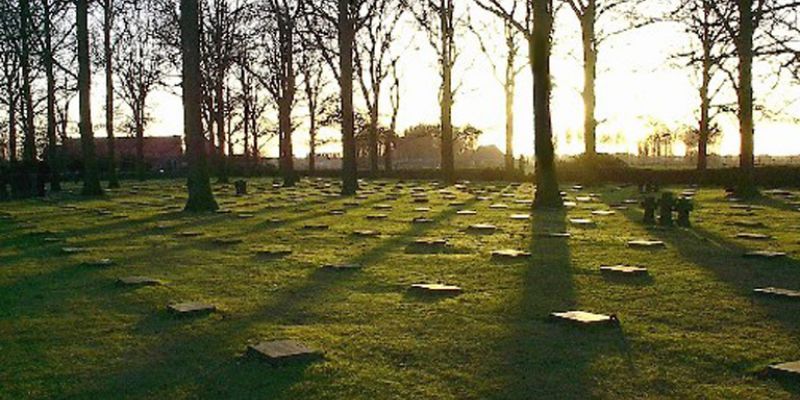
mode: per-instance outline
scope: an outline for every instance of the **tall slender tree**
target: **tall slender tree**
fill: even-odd
[[[189,195],[185,207],[185,211],[196,212],[204,212],[217,210],[218,206],[214,198],[211,188],[206,157],[206,142],[202,127],[202,89],[200,65],[201,61],[200,46],[199,11],[198,0],[180,0],[180,32],[182,53],[182,82],[184,118],[184,128],[188,169],[187,186]]]
[[[399,39],[396,34],[396,29],[405,9],[400,0],[375,0],[376,4],[373,18],[366,20],[356,39],[356,47],[354,53],[354,57],[357,79],[369,117],[367,129],[368,139],[368,154],[370,173],[377,174],[379,167],[379,122],[381,107],[381,102],[385,81],[389,78],[392,66],[400,56],[401,52],[397,50]]]
[[[307,24],[311,29],[305,31],[321,53],[340,87],[341,126],[342,136],[342,195],[354,195],[358,188],[355,130],[355,116],[353,100],[354,68],[353,57],[356,34],[372,16],[376,2],[367,0],[322,0],[318,2],[308,2],[308,11],[305,15]]]
[[[524,0],[524,11],[508,7],[499,0],[475,0],[479,6],[508,22],[522,33],[528,42],[528,53],[533,77],[534,127],[534,148],[536,161],[535,172],[536,193],[533,207],[542,208],[560,207],[563,205],[557,180],[551,120],[550,101],[552,88],[550,71],[551,39],[553,24],[553,0]]]
[[[103,52],[105,79],[105,126],[107,138],[108,168],[109,179],[108,188],[120,188],[117,170],[116,150],[115,141],[114,106],[114,81],[113,50],[112,34],[116,10],[114,0],[102,0],[103,18],[102,28],[103,34]]]
[[[95,153],[95,146],[91,115],[91,96],[90,92],[91,84],[89,37],[88,24],[88,0],[77,0],[76,14],[77,28],[77,46],[79,70],[78,75],[79,99],[79,128],[80,132],[83,164],[83,184],[82,193],[87,196],[95,196],[104,194],[100,182],[100,178]]]
[[[455,181],[454,140],[452,113],[455,92],[453,84],[453,68],[459,56],[459,52],[456,43],[456,31],[457,25],[463,24],[462,18],[456,15],[454,0],[405,0],[405,4],[412,12],[419,25],[426,33],[432,48],[436,50],[440,69],[441,83],[439,97],[440,109],[441,145],[441,158],[440,162],[442,177],[446,184],[450,184]]]

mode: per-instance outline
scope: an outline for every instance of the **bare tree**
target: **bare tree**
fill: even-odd
[[[717,78],[725,76],[724,63],[730,50],[729,42],[725,40],[726,32],[718,16],[712,10],[712,0],[686,0],[670,13],[672,19],[683,24],[687,33],[695,39],[699,47],[677,54],[678,59],[685,60],[687,65],[699,71],[700,81],[698,92],[700,104],[698,126],[695,135],[691,135],[693,143],[697,144],[697,169],[702,171],[707,168],[708,145],[712,135],[713,121],[719,107],[714,107],[713,100],[722,91],[725,82]],[[725,10],[726,18],[730,18],[731,6]]]
[[[578,19],[581,31],[584,75],[584,87],[582,95],[584,104],[584,132],[585,154],[590,157],[596,156],[596,132],[597,122],[595,113],[596,105],[596,87],[597,65],[599,46],[606,40],[612,36],[642,25],[650,21],[640,21],[630,20],[631,14],[644,0],[563,0]],[[603,29],[601,22],[607,18],[609,22],[629,19],[631,25],[616,26],[610,30]]]
[[[298,66],[301,75],[303,79],[303,84],[304,96],[308,113],[309,137],[308,169],[311,174],[316,171],[316,150],[320,142],[318,135],[319,126],[318,121],[318,113],[324,106],[323,102],[328,98],[321,98],[322,94],[328,83],[324,71],[322,64],[324,62],[319,52],[308,48],[300,54],[300,62]]]
[[[200,212],[213,211],[218,208],[211,189],[206,158],[206,141],[203,133],[202,120],[202,87],[200,66],[201,62],[199,16],[199,6],[197,0],[180,0],[180,32],[182,52],[182,78],[185,140],[187,148],[186,152],[188,167],[187,185],[189,194],[185,210],[192,212]]]
[[[266,89],[278,107],[279,133],[279,167],[285,186],[294,186],[297,179],[294,169],[293,156],[292,136],[294,128],[292,113],[296,102],[298,65],[297,56],[301,50],[298,38],[299,28],[304,10],[304,0],[265,0],[266,14],[263,19],[265,24],[260,28],[259,53],[264,68],[260,69],[255,75]]]
[[[76,15],[77,35],[78,73],[80,129],[83,164],[83,185],[82,194],[89,196],[103,195],[103,190],[100,184],[98,167],[96,162],[94,138],[91,117],[91,96],[90,92],[91,84],[89,37],[88,26],[88,0],[77,0]]]
[[[501,0],[475,0],[479,6],[508,22],[523,34],[528,43],[529,57],[533,78],[534,126],[536,167],[535,171],[536,191],[534,207],[559,207],[563,205],[559,190],[555,167],[555,151],[553,143],[550,106],[551,88],[552,88],[550,70],[551,38],[553,23],[553,7],[552,0],[514,0],[514,3],[522,2],[525,10],[520,12],[519,7],[511,7],[501,4]]]
[[[368,135],[367,143],[370,171],[374,174],[378,173],[379,163],[379,147],[378,132],[380,112],[380,106],[384,83],[391,73],[391,67],[395,65],[401,54],[396,48],[396,29],[405,9],[402,5],[400,0],[376,0],[376,6],[371,18],[365,20],[364,26],[357,36],[354,57],[357,78],[369,116]]]
[[[384,156],[384,167],[385,171],[391,171],[393,168],[393,162],[392,157],[397,135],[397,123],[401,104],[400,81],[397,65],[397,60],[391,65],[391,72],[392,82],[390,88],[390,95],[391,113],[389,129],[387,133],[388,135],[385,141]]]
[[[136,173],[139,180],[145,179],[144,150],[144,133],[149,119],[147,109],[147,99],[150,93],[159,85],[163,83],[165,72],[166,57],[163,53],[163,47],[159,46],[152,33],[156,26],[153,14],[146,10],[148,2],[141,0],[132,0],[120,15],[122,19],[117,36],[117,50],[114,55],[119,83],[117,87],[118,94],[130,110],[130,125],[136,139]]]
[[[32,92],[32,79],[31,68],[33,28],[32,23],[31,6],[29,0],[19,0],[19,28],[20,54],[19,54],[21,74],[21,97],[24,114],[23,123],[24,142],[23,143],[23,161],[27,164],[27,168],[32,168],[32,163],[36,161],[37,155],[35,139],[36,129],[34,122],[34,108]],[[27,191],[33,188],[26,188]]]
[[[791,19],[796,26],[796,13],[800,7],[800,2],[793,0],[727,0],[711,3],[711,7],[724,28],[731,43],[733,43],[737,74],[732,80],[736,89],[738,106],[737,115],[739,121],[741,181],[738,185],[738,196],[749,197],[758,194],[754,179],[755,160],[754,155],[754,136],[755,128],[754,113],[753,68],[754,59],[760,56],[774,56],[786,53],[785,43],[792,43],[792,30],[783,27],[792,25]],[[733,11],[729,12],[729,6]]]
[[[505,168],[509,173],[514,171],[514,152],[513,148],[514,128],[514,109],[517,77],[528,65],[519,65],[518,58],[520,50],[520,33],[508,21],[503,19],[502,23],[503,31],[504,62],[502,62],[502,78],[500,72],[500,63],[495,61],[497,57],[497,51],[490,46],[484,38],[483,33],[489,27],[483,27],[480,31],[471,23],[470,28],[478,40],[481,49],[492,67],[494,77],[498,80],[503,87],[505,98]],[[517,7],[516,3],[511,7]]]
[[[439,96],[440,106],[440,124],[442,128],[441,143],[441,170],[444,181],[449,184],[453,183],[455,179],[454,163],[452,111],[455,91],[453,85],[452,72],[459,55],[455,40],[456,36],[456,27],[464,23],[464,16],[456,16],[454,0],[403,0],[412,12],[419,25],[427,35],[430,43],[437,53],[440,70],[441,84]]]
[[[353,57],[356,34],[371,17],[375,7],[375,2],[368,0],[321,0],[307,3],[308,11],[305,15],[308,28],[305,33],[320,51],[335,78],[339,82],[340,90],[342,142],[343,155],[342,166],[342,195],[354,195],[358,189],[355,131],[355,116],[353,102],[353,86],[354,70]]]
[[[7,152],[9,161],[13,164],[17,163],[18,149],[17,145],[18,137],[18,104],[20,96],[19,83],[20,60],[19,33],[18,4],[9,0],[0,2],[0,52],[0,60],[2,66],[3,96],[0,96],[0,101],[5,106],[7,114],[6,120],[7,130]]]
[[[114,135],[115,131],[114,116],[114,71],[113,48],[116,43],[112,42],[112,31],[114,27],[115,16],[119,5],[112,0],[102,0],[101,5],[103,13],[102,31],[103,31],[103,65],[105,73],[105,124],[107,139],[109,179],[108,188],[116,188],[120,187],[117,171],[117,167],[115,139]]]

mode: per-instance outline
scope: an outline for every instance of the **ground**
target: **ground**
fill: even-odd
[[[593,192],[597,197],[565,211],[536,211],[530,221],[511,220],[510,214],[529,213],[532,187],[480,182],[447,189],[457,197],[454,201],[429,182],[368,182],[357,205],[340,197],[334,181],[303,181],[297,189],[274,189],[270,180],[250,180],[250,195],[234,197],[232,186],[216,186],[217,197],[228,214],[188,215],[180,212],[185,190],[181,181],[134,183],[99,200],[85,200],[68,193],[46,199],[1,203],[0,228],[0,398],[50,398],[481,399],[586,398],[629,399],[654,398],[786,399],[800,396],[799,384],[766,376],[762,371],[771,363],[800,360],[800,303],[755,297],[751,289],[768,285],[800,290],[800,224],[790,201],[767,197],[756,202],[764,208],[750,211],[733,209],[720,188],[701,188],[697,193],[693,228],[652,229],[640,224],[642,212],[635,205],[609,216],[591,216],[590,212],[638,195],[636,188],[592,187],[579,192],[565,188],[570,198]],[[295,339],[325,353],[322,361],[274,366],[245,355],[248,344],[275,339]],[[547,320],[549,312],[583,310],[619,316],[619,328],[582,328]],[[168,303],[197,300],[217,305],[219,312],[201,317],[177,317],[165,311]],[[421,282],[459,285],[465,292],[452,298],[410,295],[408,285]],[[600,275],[600,265],[634,264],[649,268],[649,278],[610,278]],[[408,245],[418,238],[447,238],[453,246],[441,255],[422,252]],[[163,280],[166,285],[131,289],[115,285],[117,277],[139,275]],[[530,259],[493,261],[489,252],[503,248],[531,251]],[[745,259],[742,253],[765,248],[788,252],[784,260]],[[649,251],[625,246],[630,239],[661,239],[667,246]],[[284,258],[256,258],[254,250],[281,247],[294,251]],[[356,271],[326,271],[319,266],[329,263],[359,263],[364,268]],[[411,203],[410,188],[419,186],[428,190],[429,204]],[[494,223],[499,231],[488,235],[469,232],[467,226],[478,223]],[[774,235],[770,241],[737,240],[736,233],[746,231]],[[597,227],[570,226],[569,218],[592,217]],[[571,231],[571,239],[542,238],[535,233]],[[739,228],[732,221],[764,221],[765,228]],[[216,245],[213,238],[243,238],[242,244]],[[379,237],[358,237],[353,230],[379,230]],[[87,261],[112,258],[112,266],[90,266]],[[435,222],[412,225],[411,219],[424,214]],[[329,230],[302,229],[306,224],[328,224]],[[477,209],[477,216],[455,215],[458,209]],[[367,214],[388,213],[387,220],[367,220]],[[87,251],[65,255],[63,247],[79,247]],[[374,210],[378,204],[391,204],[391,210]],[[201,232],[197,237],[180,236],[185,231]],[[509,209],[489,208],[495,203],[506,203]],[[431,207],[430,213],[413,211],[418,207]],[[335,208],[347,211],[344,215],[330,215]]]

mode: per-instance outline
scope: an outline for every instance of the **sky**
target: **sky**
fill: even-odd
[[[648,134],[648,122],[659,121],[675,129],[683,124],[696,124],[697,92],[695,74],[689,69],[679,67],[671,56],[692,43],[677,24],[661,23],[619,35],[605,42],[599,49],[597,88],[598,148],[600,152],[636,152],[639,141]],[[455,125],[471,124],[485,131],[478,144],[504,147],[505,105],[502,85],[495,78],[486,56],[480,51],[473,33],[466,32],[457,39],[462,53],[455,67],[455,83],[462,85],[455,99],[453,118]],[[583,108],[581,94],[583,78],[580,42],[575,16],[563,11],[558,17],[551,68],[554,84],[552,101],[553,123],[557,152],[561,155],[579,154],[583,149]],[[400,24],[400,43],[408,47],[400,61],[401,105],[398,124],[400,131],[419,123],[439,123],[438,93],[439,77],[435,53],[410,20]],[[800,98],[800,85],[786,82],[774,85],[770,69],[757,64],[754,85],[757,99],[785,114],[776,120],[759,120],[756,126],[755,149],[757,154],[784,155],[800,154],[800,125],[789,120],[800,118],[800,103],[791,103]],[[526,68],[518,77],[515,101],[515,153],[531,155],[533,151],[531,72]],[[161,136],[182,134],[181,101],[176,95],[159,90],[150,97],[150,111],[153,119],[146,134]],[[720,154],[739,154],[738,126],[734,115],[725,114],[718,119],[724,132],[721,142],[710,150]],[[475,27],[490,45],[502,50],[502,34],[485,26],[498,21],[482,10],[475,9],[470,12]],[[308,152],[306,126],[301,124],[294,136],[295,156],[304,157]],[[102,121],[102,75],[95,74],[95,121]],[[276,156],[278,143],[270,143],[264,152],[264,156]],[[339,143],[322,147],[321,152],[339,152]],[[335,128],[324,130],[323,135],[336,138],[340,135]],[[389,99],[384,97],[382,105],[388,121]],[[603,136],[624,138],[603,144]],[[305,113],[301,105],[294,115],[300,119]],[[499,51],[494,61],[505,62]],[[683,146],[675,147],[676,154],[683,154]],[[71,113],[77,118],[76,104]],[[339,90],[333,83],[328,90]],[[355,92],[358,106],[360,92]]]

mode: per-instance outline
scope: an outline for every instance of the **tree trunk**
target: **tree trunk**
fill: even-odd
[[[369,111],[370,116],[368,136],[369,148],[369,155],[370,171],[373,177],[375,177],[379,171],[379,148],[378,131],[379,99],[380,93],[377,88],[373,88],[373,93],[375,96],[372,106]]]
[[[453,14],[453,4],[452,0],[441,0],[441,5],[440,18],[442,47],[441,52],[442,82],[441,105],[441,163],[442,177],[445,183],[449,185],[455,182],[454,169],[453,135],[452,118],[452,54],[453,28],[452,24]]]
[[[30,46],[30,35],[31,13],[29,0],[19,0],[20,14],[20,41],[21,49],[20,60],[22,76],[22,87],[21,91],[24,110],[23,131],[24,129],[23,155],[23,161],[31,168],[36,159],[35,133],[33,103],[31,89]]]
[[[355,36],[354,23],[350,15],[349,5],[351,1],[345,0],[338,0],[338,37],[340,53],[340,78],[342,121],[342,145],[343,149],[342,168],[342,195],[354,195],[358,189],[356,152],[354,111],[353,102],[353,48]]]
[[[17,128],[16,105],[16,95],[13,94],[13,82],[9,82],[7,86],[10,99],[8,110],[8,130],[9,134],[8,143],[9,159],[10,163],[15,164],[17,161]]]
[[[510,173],[514,171],[514,151],[513,147],[514,127],[514,98],[516,82],[515,59],[514,53],[510,49],[507,59],[504,90],[505,92],[505,129],[506,133],[505,138],[505,167],[507,172]]]
[[[708,37],[708,25],[704,24],[703,52],[702,69],[702,81],[699,93],[700,97],[700,116],[698,136],[697,170],[702,171],[707,170],[707,152],[708,142],[710,135],[710,101],[709,97],[710,75],[711,62],[710,55],[711,44]]]
[[[581,20],[584,67],[584,88],[582,93],[584,105],[584,125],[585,147],[585,154],[590,157],[596,156],[596,121],[595,117],[596,99],[595,89],[597,56],[595,29],[595,21],[596,17],[595,13],[594,0],[590,0],[589,4]]]
[[[739,58],[738,70],[739,74],[738,96],[738,117],[740,125],[740,137],[741,143],[740,158],[741,180],[739,187],[739,194],[746,198],[756,194],[755,184],[753,175],[754,163],[754,132],[753,109],[752,73],[753,53],[753,33],[754,27],[752,9],[753,0],[738,0],[740,22],[738,39],[736,44]]]
[[[218,181],[221,183],[228,183],[227,168],[227,162],[225,152],[226,140],[225,117],[224,80],[224,74],[218,71],[215,87],[216,110],[214,112],[214,119],[216,127],[217,143],[217,153]]]
[[[105,121],[106,127],[109,177],[108,188],[119,188],[120,186],[117,171],[117,166],[115,150],[114,123],[114,101],[113,64],[112,53],[111,32],[113,17],[112,5],[113,0],[105,0],[104,5],[103,40],[105,63],[105,88],[106,92],[105,105]]]
[[[145,180],[146,170],[145,172],[144,149],[144,120],[143,101],[137,101],[137,108],[134,112],[134,123],[136,143],[136,171],[137,179],[141,181]]]
[[[60,161],[58,155],[57,140],[56,136],[55,83],[52,41],[52,22],[51,5],[48,0],[44,0],[43,5],[44,17],[43,15],[44,28],[43,33],[44,37],[43,64],[45,71],[47,90],[46,101],[47,113],[46,117],[47,121],[47,152],[46,157],[50,172],[50,189],[53,193],[61,191],[60,178]]]
[[[529,54],[533,78],[534,118],[536,170],[535,169],[536,191],[534,203],[534,208],[543,208],[562,207],[562,203],[555,170],[555,157],[552,136],[550,105],[551,90],[550,63],[552,15],[547,1],[534,1],[534,28],[532,40],[529,40]]]
[[[293,131],[291,115],[296,90],[295,83],[294,56],[294,42],[293,38],[294,28],[293,24],[289,21],[287,17],[279,17],[279,27],[281,39],[281,55],[282,73],[280,77],[281,93],[281,99],[279,99],[280,150],[280,168],[284,186],[291,187],[295,185],[296,179],[293,162],[293,156],[292,135]]]
[[[314,173],[316,169],[316,149],[317,123],[315,114],[316,112],[316,106],[313,102],[309,102],[309,111],[310,115],[309,126],[309,150],[308,169],[310,173]]]
[[[90,92],[91,82],[89,40],[88,25],[88,0],[77,0],[76,15],[77,25],[78,59],[79,69],[78,74],[80,130],[83,161],[83,186],[82,191],[83,195],[92,196],[103,195],[103,190],[100,184],[99,174],[95,154],[95,147],[91,117],[91,97]]]
[[[181,0],[180,7],[181,12],[180,16],[182,55],[182,85],[183,93],[184,127],[186,146],[186,158],[188,166],[188,199],[185,207],[186,211],[194,212],[215,211],[218,207],[211,188],[206,157],[206,141],[202,127],[202,91],[200,61],[199,14],[198,0]]]

